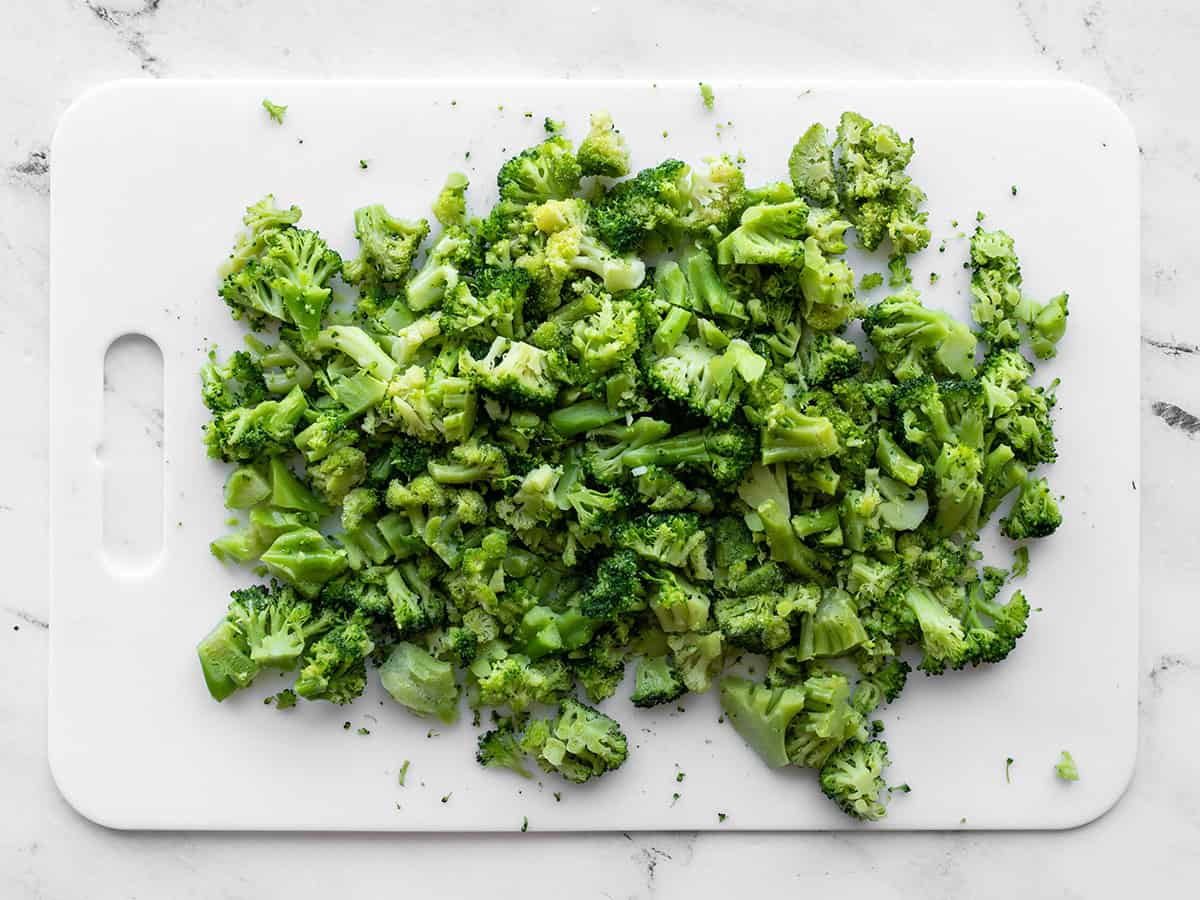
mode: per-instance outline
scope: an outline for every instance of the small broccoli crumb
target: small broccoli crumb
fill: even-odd
[[[297,701],[297,696],[293,690],[289,688],[281,691],[273,697],[276,708],[280,710],[295,708]]]
[[[234,527],[240,524],[240,520],[236,517],[232,517],[225,520],[225,524],[230,527]]]
[[[403,787],[405,784],[406,777],[410,766],[410,760],[406,759],[400,767],[398,773],[398,784]]]
[[[360,169],[364,170],[368,169],[368,161],[364,159],[360,159],[359,162]]]
[[[981,211],[977,211],[975,216],[976,222],[983,222],[986,217],[985,213]]]
[[[548,117],[544,117],[543,127],[546,133],[551,135],[561,133],[565,127],[565,123],[560,120],[554,120]]]
[[[440,732],[434,729],[429,729],[426,736],[427,740],[440,735]]]
[[[895,785],[888,788],[889,793],[904,793],[906,794],[911,792],[911,787],[906,783]]]
[[[268,99],[264,98],[262,101],[263,108],[267,111],[270,118],[278,124],[282,124],[288,107],[284,105],[277,104]]]
[[[555,791],[553,795],[556,802],[561,802],[562,796],[561,792]]]
[[[719,822],[724,823],[727,818],[727,814],[723,812],[718,812],[717,815]]]
[[[944,253],[946,249],[946,241],[942,240],[938,247],[938,253]]]
[[[1015,760],[1011,757],[1007,757],[1005,764],[1005,775],[1006,783],[1011,783],[1011,767]]]
[[[1061,758],[1055,769],[1058,777],[1065,782],[1074,782],[1079,780],[1080,776],[1074,759],[1069,751],[1063,750],[1061,753]]]
[[[664,129],[662,132],[662,136],[664,139],[668,138],[669,134],[667,130]]]
[[[345,721],[342,726],[344,730],[348,731],[351,727],[351,722],[347,721]]]
[[[682,771],[676,772],[676,782],[682,782],[686,778],[686,774]]]
[[[715,96],[712,86],[706,83],[700,81],[699,88],[703,104],[707,110],[713,110],[715,101]]]
[[[678,792],[672,793],[672,800],[671,805],[672,807],[677,803],[681,796]]]
[[[448,802],[452,796],[452,792],[442,795],[440,802],[444,804],[448,803]]]
[[[1011,569],[1012,576],[1017,577],[1026,575],[1029,567],[1029,552],[1027,546],[1017,546],[1013,552],[1013,561]]]
[[[884,278],[882,274],[877,272],[864,273],[860,281],[860,290],[868,290],[876,288],[880,286],[884,283]]]
[[[528,816],[522,818],[523,820],[520,830],[523,834],[528,831]]]
[[[1015,197],[1018,193],[1018,187],[1014,183],[1011,187],[1011,195]]]
[[[357,734],[361,736],[366,736],[370,734],[370,730],[365,727],[359,727],[357,730]]]
[[[933,284],[937,283],[940,277],[937,272],[931,272],[929,278],[930,284]]]

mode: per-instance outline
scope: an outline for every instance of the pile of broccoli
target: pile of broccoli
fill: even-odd
[[[923,194],[906,172],[914,146],[889,127],[845,112],[834,135],[816,123],[795,144],[785,182],[747,186],[739,161],[717,156],[698,169],[672,158],[631,175],[629,148],[607,113],[597,113],[578,148],[549,120],[547,137],[500,167],[497,201],[485,216],[468,214],[465,175],[449,175],[428,219],[402,219],[378,204],[354,212],[358,255],[344,258],[270,195],[248,209],[218,293],[252,332],[243,349],[201,371],[208,455],[231,465],[224,501],[245,523],[211,544],[217,558],[251,565],[270,582],[235,591],[225,616],[198,646],[205,682],[217,701],[251,685],[265,668],[296,673],[275,704],[286,709],[301,699],[349,703],[364,692],[370,662],[388,694],[415,714],[453,723],[462,704],[491,711],[492,728],[478,738],[477,761],[529,777],[531,764],[579,783],[622,766],[630,746],[618,722],[596,708],[619,690],[632,664],[632,704],[651,708],[716,686],[726,718],[768,765],[813,768],[823,791],[850,816],[873,820],[885,815],[887,753],[876,711],[899,696],[912,664],[931,675],[1006,659],[1026,629],[1030,606],[1019,590],[1003,598],[1011,573],[979,564],[978,534],[993,515],[1013,542],[1048,536],[1061,524],[1058,502],[1038,468],[1055,460],[1054,386],[1035,386],[1032,360],[1052,357],[1067,320],[1066,294],[1041,304],[1024,294],[1012,238],[979,228],[970,243],[974,327],[924,303],[911,284],[866,307],[844,256],[850,231],[867,251],[887,244],[895,273],[930,242]],[[850,340],[851,324],[860,323],[868,346]]]

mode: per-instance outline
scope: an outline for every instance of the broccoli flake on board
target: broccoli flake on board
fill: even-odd
[[[977,535],[993,519],[1017,547],[1011,575],[1026,573],[1029,541],[1053,534],[1063,517],[1042,468],[1057,459],[1053,420],[1057,382],[1036,384],[1033,361],[1053,358],[1066,327],[1067,294],[1040,303],[1026,294],[1012,236],[978,227],[970,240],[971,321],[924,304],[908,261],[930,243],[924,194],[908,172],[915,145],[892,128],[848,111],[832,131],[819,122],[803,132],[774,182],[747,185],[741,157],[713,156],[697,167],[674,158],[634,171],[624,134],[601,109],[576,147],[560,121],[544,120],[545,140],[514,155],[496,173],[499,201],[489,210],[468,210],[468,176],[451,171],[425,217],[370,204],[352,212],[357,248],[345,257],[270,195],[247,208],[217,294],[247,330],[246,348],[201,366],[207,454],[230,465],[223,498],[239,524],[210,545],[217,559],[259,570],[271,579],[234,591],[223,617],[197,647],[205,684],[218,702],[251,685],[266,669],[290,676],[291,685],[266,701],[283,710],[306,700],[351,704],[374,678],[410,714],[450,725],[467,703],[475,726],[490,712],[474,752],[479,764],[525,779],[540,770],[579,784],[622,767],[631,749],[625,730],[603,705],[621,691],[639,708],[678,706],[681,696],[717,689],[722,716],[768,766],[816,769],[820,789],[850,817],[875,821],[905,785],[885,785],[889,753],[877,712],[901,694],[913,660],[929,675],[1005,660],[1026,630],[1030,605],[1006,571],[980,564]],[[860,279],[844,258],[850,240],[877,256]],[[885,258],[893,292],[868,306],[858,292],[882,287]]]

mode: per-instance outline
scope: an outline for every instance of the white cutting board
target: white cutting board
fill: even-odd
[[[479,768],[470,723],[436,730],[385,699],[377,684],[351,708],[312,703],[284,714],[263,705],[272,677],[218,706],[206,693],[193,649],[246,576],[213,560],[206,543],[225,528],[220,491],[225,469],[204,456],[197,376],[207,339],[231,351],[242,336],[216,295],[216,267],[227,253],[243,207],[270,190],[346,254],[353,254],[351,210],[374,201],[403,216],[423,216],[448,170],[466,170],[476,211],[488,208],[499,162],[542,137],[542,117],[564,118],[578,140],[591,110],[608,108],[628,139],[639,168],[672,154],[693,162],[714,151],[744,152],[750,183],[784,178],[790,144],[815,119],[833,126],[844,108],[887,121],[918,142],[911,174],[928,192],[933,244],[914,264],[919,287],[942,275],[925,300],[966,315],[966,240],[954,235],[972,230],[976,209],[1015,235],[1028,290],[1039,297],[1071,291],[1070,326],[1059,357],[1039,374],[1061,376],[1060,462],[1049,474],[1064,495],[1065,525],[1034,556],[1024,590],[1041,612],[1007,664],[933,679],[915,674],[903,698],[884,713],[893,762],[891,781],[910,784],[879,828],[1062,828],[1089,821],[1113,805],[1130,779],[1135,756],[1139,503],[1133,482],[1138,476],[1138,198],[1135,138],[1114,105],[1083,87],[1058,83],[820,83],[798,82],[717,85],[716,111],[706,112],[692,83],[126,82],[91,91],[66,113],[53,144],[51,294],[51,590],[49,756],[61,792],[86,817],[120,828],[451,830],[564,829],[826,829],[855,827],[820,795],[810,772],[768,770],[718,715],[715,695],[687,698],[685,713],[635,711],[621,696],[605,704],[630,734],[632,754],[623,770],[584,787]],[[161,551],[131,562],[101,539],[106,501],[112,522],[144,503],[121,473],[125,445],[157,427],[153,412],[133,432],[103,448],[103,363],[109,342],[126,333],[147,335],[163,357]],[[1074,752],[1083,780],[1066,786],[1053,777],[1053,764],[1064,747]],[[274,125],[259,104],[264,96],[289,106],[285,125]],[[398,766],[411,759],[406,787],[397,785]],[[130,411],[109,394],[110,416]],[[157,464],[137,467],[156,486]],[[1016,760],[1006,784],[1005,757]]]

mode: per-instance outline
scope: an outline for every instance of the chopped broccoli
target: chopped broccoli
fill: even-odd
[[[1070,752],[1065,750],[1061,752],[1060,761],[1056,764],[1055,769],[1057,776],[1063,781],[1068,783],[1078,781],[1080,777],[1076,764]]]
[[[618,694],[631,662],[629,699],[646,708],[719,686],[725,715],[769,765],[814,768],[822,790],[853,818],[883,816],[887,757],[877,713],[904,690],[913,654],[928,675],[995,663],[1011,657],[1030,624],[1030,600],[1005,585],[1028,570],[1027,540],[1052,534],[1064,518],[1041,468],[1056,461],[1056,380],[1035,379],[1035,367],[1065,346],[1068,294],[1041,302],[1026,295],[1011,235],[978,227],[970,241],[970,318],[924,304],[913,284],[914,256],[930,243],[924,192],[914,183],[914,143],[889,126],[847,111],[833,130],[814,122],[791,148],[786,167],[748,186],[741,154],[664,160],[630,175],[631,152],[608,112],[596,111],[579,143],[548,117],[540,142],[511,156],[495,175],[499,196],[489,210],[468,210],[466,174],[437,172],[429,218],[401,219],[376,202],[354,211],[357,254],[345,259],[270,194],[250,206],[215,287],[229,313],[251,331],[240,349],[200,361],[206,453],[229,466],[222,499],[239,516],[209,547],[220,562],[243,564],[276,581],[234,592],[224,616],[196,648],[210,695],[222,701],[272,668],[295,682],[265,701],[283,710],[303,699],[348,703],[363,693],[371,665],[387,691],[416,714],[453,722],[465,694],[475,723],[493,718],[476,750],[479,763],[531,775],[531,762],[578,783],[620,766],[631,748],[617,723],[590,707]],[[981,534],[994,516],[1013,549],[1010,572],[986,565]],[[859,274],[847,262],[850,230],[871,258]],[[886,273],[894,291],[869,305],[858,295],[881,286]]]

